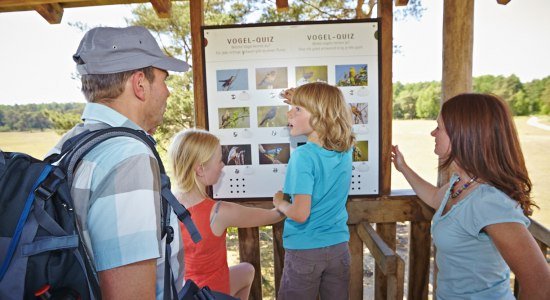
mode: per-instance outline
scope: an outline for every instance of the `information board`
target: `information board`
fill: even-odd
[[[291,24],[280,24],[203,27],[205,80],[208,129],[220,139],[222,146],[222,157],[225,164],[221,178],[213,188],[213,197],[218,198],[271,198],[275,192],[283,188],[287,164],[294,150],[306,141],[305,136],[291,137],[287,125],[287,106],[279,94],[286,89],[310,82],[322,81],[340,87],[353,114],[353,129],[357,139],[353,154],[353,167],[349,195],[379,195],[380,164],[379,71],[379,59],[378,20],[345,22],[315,22]]]

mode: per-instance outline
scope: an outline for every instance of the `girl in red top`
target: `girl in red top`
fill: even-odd
[[[185,278],[194,280],[199,286],[208,286],[213,290],[225,293],[244,300],[248,299],[249,294],[254,275],[254,269],[251,264],[244,262],[231,267],[227,266],[226,245],[226,227],[255,227],[275,223],[281,220],[285,217],[275,209],[265,209],[249,207],[230,202],[211,200],[206,192],[206,188],[217,182],[224,166],[219,139],[207,131],[193,129],[180,132],[174,138],[170,147],[169,152],[176,190],[174,194],[180,202],[191,212],[192,218],[202,236],[202,241],[196,244],[191,239],[187,231],[182,229],[185,255]]]

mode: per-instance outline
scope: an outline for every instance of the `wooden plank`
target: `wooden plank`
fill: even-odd
[[[51,3],[53,4],[47,4],[39,5],[35,6],[35,10],[47,21],[51,24],[57,24],[61,23],[62,18],[63,14],[63,9],[60,5],[56,3]]]
[[[396,223],[376,223],[376,231],[387,246],[391,251],[393,255],[396,247]],[[392,265],[393,263],[393,269],[389,270],[383,274],[375,269],[375,299],[387,299],[388,280],[387,275],[395,272],[396,268],[395,256],[393,256]]]
[[[407,299],[416,299],[423,300],[428,299],[429,287],[430,251],[431,253],[431,236],[430,231],[431,223],[427,221],[423,222],[411,222],[409,234],[409,270],[408,293]]]
[[[198,128],[202,128],[207,129],[206,115],[207,117],[206,108],[205,85],[204,78],[205,72],[202,64],[203,58],[203,53],[202,48],[203,42],[201,30],[201,27],[204,23],[204,0],[198,0],[194,1],[190,1],[190,16],[192,55],[192,61],[194,102],[195,120],[195,126]]]
[[[63,8],[85,7],[92,6],[117,5],[122,4],[143,3],[150,2],[147,0],[86,0],[85,1],[79,0],[64,0],[62,1],[56,0],[0,0],[0,12],[25,11],[31,10],[35,10],[35,5],[51,4],[55,3],[60,5]]]
[[[381,45],[381,50],[379,54],[380,58],[380,76],[379,80],[381,88],[380,93],[381,104],[380,108],[381,128],[381,144],[380,149],[381,153],[380,178],[380,193],[387,196],[391,191],[391,160],[390,155],[391,151],[392,131],[392,112],[393,108],[392,71],[393,39],[392,35],[393,27],[393,0],[378,0],[378,15],[381,19],[380,23],[379,34]]]
[[[254,300],[262,300],[261,268],[260,262],[261,260],[260,256],[259,235],[259,230],[257,226],[252,228],[238,228],[239,246],[239,253],[241,262],[249,262],[254,266],[255,270],[254,281],[253,281],[249,299]]]
[[[282,237],[284,225],[284,221],[272,225],[273,231],[273,236],[274,268],[275,294],[276,296],[280,287],[280,282],[284,265],[284,259],[285,251],[283,245]]]
[[[348,224],[357,224],[363,222],[377,223],[415,221],[431,221],[434,211],[415,196],[404,195],[398,196],[385,196],[370,198],[355,198],[348,200],[347,206],[348,216]],[[271,201],[257,200],[248,200],[246,201],[238,201],[239,204],[255,207],[266,208],[270,209],[273,208]]]
[[[396,267],[395,262],[391,257],[393,256],[394,252],[383,240],[377,232],[373,228],[370,224],[364,222],[357,225],[356,231],[359,237],[365,245],[370,251],[375,260],[377,265],[379,265],[381,270],[383,274],[387,274],[395,271]]]
[[[371,199],[366,198],[362,199],[352,199],[347,204],[347,208],[349,215],[348,224],[355,224],[366,221],[373,223],[400,222],[409,221],[431,221],[434,211],[415,196],[408,197],[404,196],[393,197],[389,196],[384,196],[379,198]]]
[[[355,300],[363,300],[363,272],[364,268],[363,261],[363,243],[357,232],[357,227],[362,225],[350,225],[349,228],[350,236],[350,240],[349,245],[351,257],[350,276],[350,298],[348,299]]]
[[[395,273],[388,276],[388,289],[387,291],[388,299],[402,300],[404,292],[404,263],[403,259],[396,254],[396,264],[397,268]]]
[[[169,18],[171,15],[171,1],[169,0],[150,0],[151,3],[158,16],[161,18]]]
[[[541,242],[547,246],[550,246],[550,230],[549,230],[539,223],[531,218],[529,218],[531,222],[531,223],[528,229],[535,239]]]

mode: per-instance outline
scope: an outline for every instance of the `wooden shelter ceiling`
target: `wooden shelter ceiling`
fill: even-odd
[[[171,16],[171,0],[0,0],[0,12],[29,11],[35,10],[45,19],[51,24],[56,24],[60,23],[62,18],[64,9],[69,8],[93,6],[112,5],[121,4],[144,3],[150,2],[159,17],[164,18]],[[176,0],[180,2],[184,0]]]

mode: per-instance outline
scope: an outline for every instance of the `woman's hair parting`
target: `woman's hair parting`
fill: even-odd
[[[296,89],[292,99],[292,105],[304,107],[311,114],[310,121],[310,125],[318,135],[323,147],[327,149],[340,152],[346,151],[352,147],[355,141],[355,137],[352,131],[352,123],[351,108],[345,101],[343,94],[338,88],[328,84],[320,82],[315,82],[302,85]]]
[[[175,135],[170,145],[168,152],[173,174],[174,182],[179,190],[183,192],[188,192],[198,185],[195,169],[195,166],[204,164],[212,158],[215,152],[220,145],[219,139],[214,135],[204,130],[196,129],[190,129],[179,132]],[[200,193],[206,193],[201,190]]]
[[[451,143],[451,150],[449,156],[443,161],[442,168],[449,168],[453,161],[471,176],[475,176],[502,191],[521,205],[525,215],[531,215],[532,207],[537,205],[531,200],[530,194],[532,185],[529,178],[514,122],[508,105],[495,95],[470,93],[457,95],[444,103],[441,110],[441,117]]]

